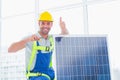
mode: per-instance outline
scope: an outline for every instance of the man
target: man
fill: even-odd
[[[53,68],[52,67],[52,54],[54,45],[53,38],[52,36],[48,34],[53,25],[53,20],[52,15],[48,12],[46,11],[42,13],[41,14],[39,18],[38,24],[39,24],[40,31],[37,31],[39,32],[35,34],[22,40],[18,42],[13,43],[10,47],[9,46],[8,52],[15,52],[22,49],[26,47],[26,60],[27,68],[26,73],[27,71],[26,75],[29,80],[54,80],[55,75],[54,72]],[[61,34],[68,34],[67,30],[65,26],[65,24],[62,20],[62,18],[60,18],[60,22]]]

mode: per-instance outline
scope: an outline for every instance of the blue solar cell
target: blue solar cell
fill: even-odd
[[[106,37],[56,37],[55,40],[55,44],[56,60],[57,76],[57,80],[111,80],[110,77],[109,61],[108,56],[107,44]]]

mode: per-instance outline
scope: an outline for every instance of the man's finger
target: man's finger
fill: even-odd
[[[40,38],[35,35],[34,38],[34,40],[39,40]]]
[[[36,36],[36,40],[39,40],[39,37]]]
[[[62,17],[60,17],[60,24],[62,21]]]

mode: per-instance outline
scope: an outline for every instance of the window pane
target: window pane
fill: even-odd
[[[25,13],[34,12],[34,8],[35,2],[34,0],[2,0],[2,17],[11,16]]]
[[[83,1],[81,0],[58,0],[60,1],[54,0],[40,0],[39,3],[39,10],[43,9],[54,8],[60,6],[61,6],[61,7],[66,5],[78,3]]]
[[[18,41],[25,37],[26,36],[27,36],[34,32],[35,31],[34,24],[35,24],[34,21],[35,23],[34,19],[34,15],[33,14],[29,14],[29,15],[20,16],[8,19],[4,19],[2,22],[2,30],[1,34],[2,32],[1,41],[1,45],[4,49],[5,51],[7,47],[14,42]]]
[[[54,26],[51,31],[51,33],[58,34],[62,31],[61,30],[59,24],[59,20],[61,16],[62,18],[62,19],[66,24],[66,26],[70,34],[83,34],[84,33],[83,26],[83,11],[82,7],[78,7],[76,8],[72,8],[70,9],[57,11],[53,11],[52,14],[54,18],[54,25],[52,26]]]

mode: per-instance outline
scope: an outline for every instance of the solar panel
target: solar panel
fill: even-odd
[[[56,61],[56,70],[57,80],[111,80],[110,75],[109,61],[108,56],[107,42],[106,37],[92,37],[86,36],[88,37],[56,37],[55,39],[55,43]]]

